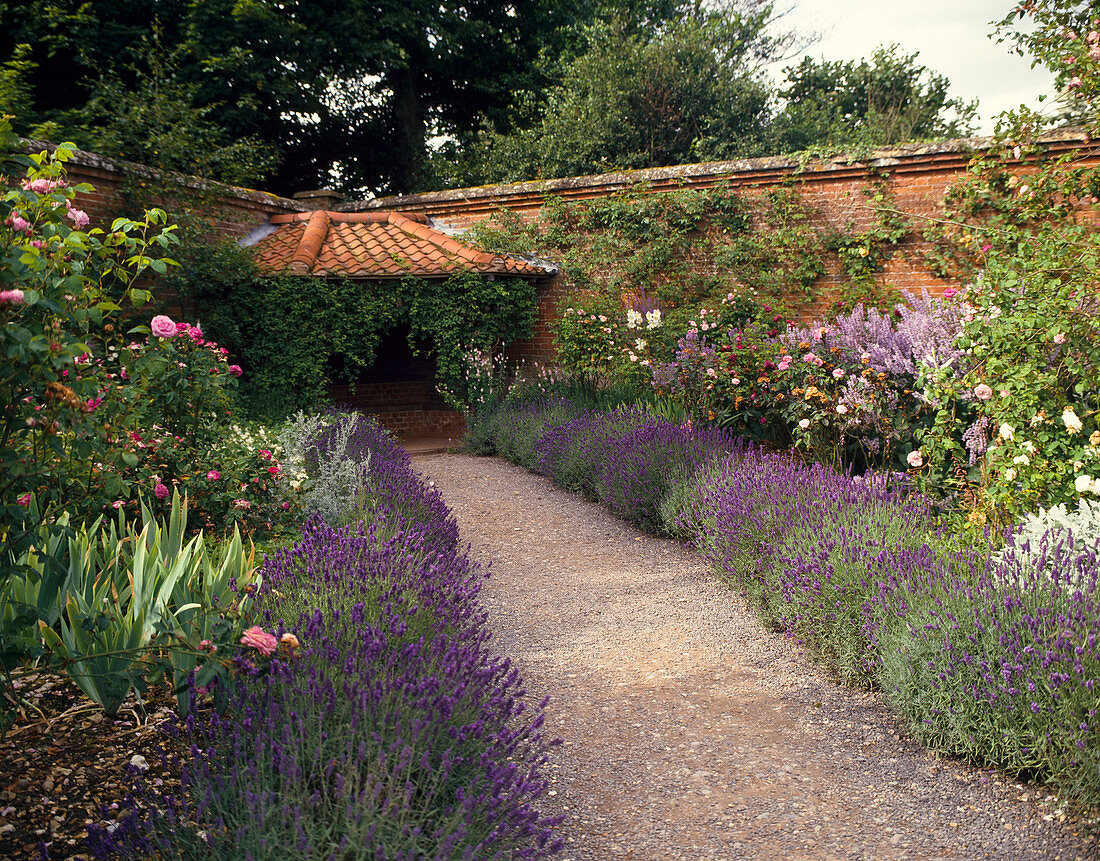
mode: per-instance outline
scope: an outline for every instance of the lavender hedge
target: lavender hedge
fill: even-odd
[[[1096,721],[1100,704],[1100,602],[1097,548],[1054,528],[1034,547],[1016,546],[1011,535],[1004,551],[993,552],[1003,538],[989,534],[968,539],[943,532],[926,500],[914,493],[905,475],[854,476],[735,442],[714,432],[680,427],[633,408],[600,414],[581,410],[555,425],[530,404],[523,422],[543,430],[534,444],[537,470],[608,504],[611,510],[644,527],[690,538],[724,579],[748,596],[766,624],[791,636],[824,666],[848,684],[880,688],[921,739],[933,747],[1043,781],[1083,805],[1100,808],[1100,739]]]
[[[371,424],[356,428],[356,445],[371,447],[365,486],[367,520],[342,526],[311,519],[298,544],[265,561],[264,611],[268,627],[295,632],[302,645],[293,661],[281,652],[254,667],[244,666],[236,684],[221,691],[216,709],[198,709],[177,729],[191,745],[181,794],[149,813],[131,815],[113,834],[100,833],[95,840],[98,857],[141,854],[183,858],[484,859],[547,858],[561,849],[551,830],[557,821],[541,814],[537,805],[547,786],[541,772],[550,743],[541,732],[545,704],[530,704],[517,671],[494,653],[478,595],[485,573],[458,550],[455,522],[438,493],[415,476],[404,453]]]

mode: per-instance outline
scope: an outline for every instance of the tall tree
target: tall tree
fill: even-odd
[[[0,0],[0,58],[15,58],[19,44],[28,46],[30,111],[24,123],[54,120],[79,143],[95,139],[93,132],[112,119],[87,107],[104,88],[137,96],[151,75],[143,41],[157,28],[174,64],[168,87],[195,112],[196,122],[219,128],[228,140],[256,140],[276,146],[282,161],[266,186],[284,192],[335,181],[350,191],[409,191],[425,182],[423,167],[428,135],[465,132],[484,120],[501,123],[511,107],[511,93],[539,88],[538,52],[556,50],[574,16],[591,7],[586,0],[401,0],[111,0]]]
[[[479,140],[462,142],[465,149],[480,148],[482,160],[474,159],[470,171],[483,170],[483,178],[503,181],[596,172],[621,168],[639,168],[762,153],[766,151],[769,94],[759,68],[782,51],[786,43],[767,34],[774,13],[771,2],[747,0],[709,4],[692,1],[603,8],[602,19],[584,29],[580,46],[573,58],[561,68],[561,82],[541,96],[529,93],[540,117],[530,128],[513,128],[504,134],[485,130]]]
[[[784,106],[776,121],[775,131],[779,150],[800,151],[816,146],[887,145],[915,139],[943,139],[963,136],[971,131],[978,103],[947,97],[950,84],[947,78],[917,63],[918,54],[904,55],[896,44],[876,49],[869,61],[829,61],[804,58],[800,64],[786,70],[786,87],[778,92]]]

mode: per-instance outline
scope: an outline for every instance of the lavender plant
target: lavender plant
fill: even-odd
[[[663,532],[661,505],[679,478],[693,473],[703,464],[720,452],[728,452],[733,444],[729,434],[717,429],[691,429],[658,420],[647,420],[638,427],[622,435],[608,452],[598,476],[597,497],[616,515],[652,532]]]
[[[274,642],[284,643],[283,630],[295,631],[289,647],[275,652],[265,663],[235,660],[236,683],[221,687],[216,709],[196,709],[176,728],[191,748],[180,794],[144,814],[137,798],[131,815],[114,832],[98,831],[93,840],[99,858],[114,854],[190,858],[489,859],[546,858],[561,849],[552,832],[555,822],[536,807],[547,785],[541,770],[551,743],[541,732],[545,703],[530,703],[516,669],[493,652],[478,595],[485,573],[457,549],[457,527],[438,493],[417,478],[404,453],[374,423],[353,415],[317,443],[320,458],[337,451],[366,466],[360,474],[363,521],[339,527],[314,516],[304,527],[301,542],[267,559],[260,603]]]
[[[893,556],[891,578],[877,601],[876,636],[883,663],[880,679],[889,700],[907,719],[915,735],[933,747],[1047,782],[1093,808],[1100,803],[1100,736],[1097,725],[1097,686],[1100,682],[1100,592],[1096,589],[1100,558],[1095,550],[1076,552],[1064,533],[1050,532],[1040,541],[1035,554],[1009,555],[999,564],[978,549],[937,555],[926,548]]]

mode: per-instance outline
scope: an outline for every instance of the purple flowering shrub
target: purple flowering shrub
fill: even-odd
[[[541,734],[545,704],[530,703],[516,669],[494,653],[478,594],[486,573],[457,548],[457,525],[438,492],[417,478],[403,450],[370,420],[352,416],[356,423],[344,444],[366,462],[358,508],[365,518],[350,525],[327,524],[316,515],[305,524],[300,542],[266,559],[261,603],[267,628],[294,633],[301,648],[276,654],[262,667],[237,661],[234,683],[215,686],[216,709],[197,707],[177,728],[191,744],[191,756],[183,769],[183,792],[148,814],[135,811],[111,835],[100,831],[93,841],[99,857],[138,854],[183,858],[337,857],[347,859],[541,858],[559,851],[550,820],[535,807],[547,784],[541,772],[551,742]],[[321,457],[331,440],[322,433],[316,441]]]
[[[565,422],[547,425],[545,432],[535,443],[536,471],[553,478],[565,488],[582,493],[593,500],[600,497],[599,489],[605,466],[625,436],[643,425],[647,420],[647,414],[634,407],[624,407],[610,411],[583,410],[578,407],[578,415]]]
[[[748,597],[766,624],[797,641],[822,666],[849,685],[881,688],[926,744],[1051,784],[1079,803],[1100,806],[1100,738],[1096,738],[1096,684],[1100,683],[1100,605],[1097,548],[1052,531],[1034,546],[1014,546],[1030,534],[1009,541],[1004,553],[993,553],[1001,537],[954,536],[943,529],[928,498],[917,493],[913,476],[897,473],[856,476],[741,443],[715,431],[692,431],[637,410],[623,408],[606,414],[587,410],[547,428],[537,443],[539,471],[606,503],[612,511],[648,529],[691,539],[723,578]]]
[[[598,477],[597,496],[616,515],[650,532],[663,532],[662,505],[677,482],[692,474],[718,454],[728,452],[734,444],[726,432],[711,428],[693,429],[671,424],[659,419],[649,419],[638,427],[624,434],[610,450]]]
[[[1005,554],[1001,563],[973,549],[951,553],[897,553],[876,604],[875,637],[882,657],[881,684],[891,702],[909,720],[915,734],[931,746],[1043,780],[1094,808],[1100,801],[1100,734],[1098,724],[1100,673],[1100,592],[1096,589],[1100,562],[1094,549],[1075,550],[1065,534],[1051,530],[1030,552]]]
[[[827,464],[894,467],[908,454],[913,429],[931,425],[934,406],[923,396],[924,380],[931,375],[939,379],[960,377],[968,367],[965,354],[955,343],[961,329],[963,312],[958,302],[912,296],[887,314],[858,305],[852,311],[804,328],[785,322],[766,305],[756,317],[735,327],[718,326],[701,315],[680,342],[673,362],[654,367],[652,384],[658,393],[671,398],[696,418],[726,426],[766,443],[798,447]]]
[[[519,405],[503,408],[494,418],[491,434],[495,450],[501,456],[531,470],[537,469],[538,459],[537,443],[547,430],[577,415],[582,409],[578,402],[564,398],[539,398]]]

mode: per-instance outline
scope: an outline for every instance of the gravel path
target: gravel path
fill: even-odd
[[[483,593],[500,650],[517,661],[534,699],[551,696],[547,731],[564,739],[552,761],[553,803],[563,815],[564,859],[963,859],[1071,859],[1100,857],[1096,841],[1036,788],[935,755],[907,739],[878,696],[840,688],[817,674],[784,637],[764,631],[742,600],[709,575],[698,555],[677,543],[641,534],[594,505],[502,460],[447,454],[415,457],[415,466],[441,489],[477,559],[491,563],[492,574]]]

